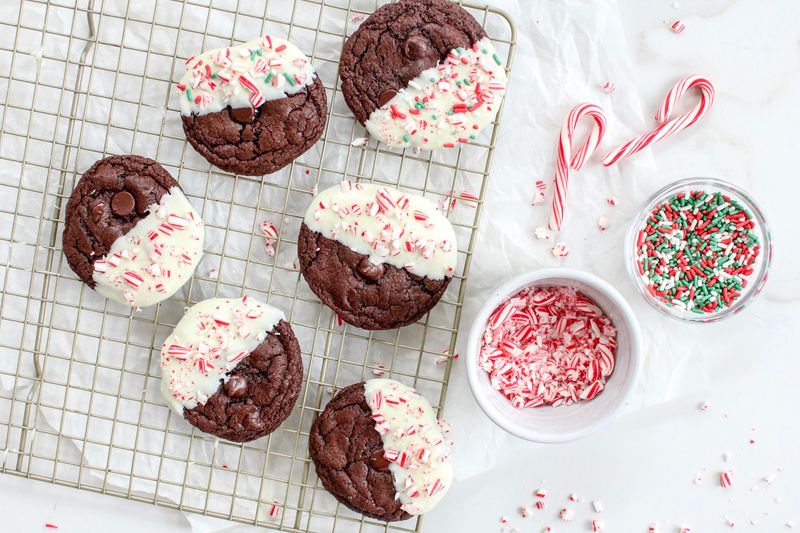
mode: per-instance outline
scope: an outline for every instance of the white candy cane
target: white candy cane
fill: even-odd
[[[638,152],[653,143],[691,126],[700,120],[712,105],[715,93],[714,87],[711,81],[704,77],[696,75],[692,75],[683,78],[670,90],[657,113],[656,120],[662,125],[629,141],[616,149],[606,154],[602,160],[603,165],[609,166]],[[693,87],[697,87],[700,92],[700,101],[692,110],[677,118],[669,121],[669,115],[681,97]]]
[[[557,162],[554,183],[554,195],[549,226],[552,231],[560,230],[563,220],[570,167],[576,171],[580,170],[588,158],[596,148],[602,139],[606,126],[606,120],[602,109],[598,105],[583,103],[574,107],[567,116],[561,130],[558,148]],[[585,142],[571,158],[574,132],[578,122],[586,115],[594,120],[594,124]]]

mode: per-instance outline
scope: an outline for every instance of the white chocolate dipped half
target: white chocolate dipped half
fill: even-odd
[[[450,461],[452,442],[445,437],[443,429],[449,429],[444,422],[436,419],[434,411],[429,402],[410,387],[390,379],[373,379],[365,382],[365,398],[371,410],[376,429],[381,435],[385,457],[388,461],[397,495],[402,504],[401,508],[408,513],[414,515],[426,512],[435,506],[449,489],[453,481],[453,470]]]
[[[315,73],[309,59],[293,44],[281,38],[267,35],[236,46],[210,50],[189,58],[186,62],[187,69],[178,85],[181,115],[204,114],[222,111],[229,106],[233,109],[252,107],[257,108],[268,101],[280,99],[299,92],[313,82]]]
[[[341,243],[357,253],[368,256],[373,264],[389,264],[398,268],[403,268],[416,275],[438,280],[453,276],[457,263],[457,244],[453,227],[441,211],[426,198],[381,185],[346,181],[320,192],[313,200],[304,217],[304,223],[313,231],[318,232],[324,237]]]
[[[412,147],[429,150],[454,147],[461,143],[468,143],[476,139],[479,132],[493,121],[500,106],[507,86],[507,79],[503,63],[489,39],[484,37],[469,48],[452,50],[445,60],[419,74],[385,104],[371,113],[365,125],[371,136],[392,147]]]
[[[115,240],[107,254],[93,263],[93,279],[96,291],[109,299],[136,307],[150,306],[169,298],[185,284],[193,274],[203,255],[204,223],[179,187],[173,187],[162,196],[159,203],[149,206],[147,215],[136,223],[130,231]]]
[[[163,397],[176,412],[183,415],[184,409],[192,409],[199,404],[205,404],[209,397],[217,391],[220,385],[229,379],[229,372],[259,346],[279,322],[285,318],[280,310],[247,296],[240,298],[212,298],[197,303],[189,308],[162,346],[161,355],[162,378],[161,389]]]

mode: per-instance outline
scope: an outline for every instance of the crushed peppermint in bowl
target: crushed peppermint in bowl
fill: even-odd
[[[637,381],[641,355],[639,326],[633,311],[616,289],[595,275],[573,269],[555,268],[528,273],[510,280],[491,294],[478,313],[472,325],[467,342],[467,375],[472,392],[483,411],[499,426],[510,433],[524,439],[544,443],[565,442],[585,436],[609,421],[626,402]]]
[[[763,288],[767,278],[772,253],[770,233],[763,212],[747,193],[730,183],[714,178],[691,178],[678,181],[656,192],[633,219],[627,235],[625,247],[628,272],[638,290],[650,304],[671,317],[695,323],[714,322],[743,310]]]

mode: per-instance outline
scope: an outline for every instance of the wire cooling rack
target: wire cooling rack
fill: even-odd
[[[361,516],[339,505],[318,483],[306,446],[310,424],[337,388],[383,373],[414,386],[440,410],[444,402],[476,231],[497,133],[496,124],[471,145],[436,153],[389,150],[375,145],[357,146],[365,131],[353,119],[338,89],[337,63],[343,41],[376,6],[375,0],[105,0],[5,0],[0,8],[0,306],[0,472],[285,531],[419,531],[420,519],[387,525]],[[459,242],[459,269],[441,303],[419,323],[395,331],[369,332],[340,324],[306,287],[296,267],[296,238],[304,211],[317,187],[326,187],[344,179],[387,183],[441,201],[456,229]],[[129,153],[153,157],[175,175],[207,224],[206,255],[193,280],[169,301],[137,313],[108,301],[82,285],[67,267],[61,249],[63,210],[77,179],[94,161],[108,155]],[[291,417],[271,436],[246,444],[233,444],[199,433],[166,407],[160,396],[159,348],[188,305],[211,296],[238,296],[245,292],[285,310],[302,346],[306,380]],[[263,179],[232,175],[211,167],[184,142],[173,83],[182,75],[184,59],[197,51],[240,42],[265,33],[286,36],[311,57],[329,97],[328,129],[322,141],[286,169]],[[463,4],[484,25],[510,70],[515,39],[514,26],[505,14],[492,8]],[[267,218],[281,230],[273,256],[267,254],[257,228]]]

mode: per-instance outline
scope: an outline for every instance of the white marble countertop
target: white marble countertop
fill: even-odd
[[[607,523],[605,531],[647,531],[648,523],[659,522],[662,532],[677,532],[682,525],[697,533],[728,530],[726,515],[741,529],[758,532],[783,530],[791,520],[800,528],[800,419],[795,408],[800,359],[795,338],[800,330],[800,239],[793,235],[796,212],[793,199],[800,198],[800,157],[795,130],[800,118],[800,3],[793,0],[618,0],[625,34],[615,53],[632,59],[634,80],[615,80],[620,99],[634,87],[647,115],[658,106],[667,88],[683,74],[702,73],[713,79],[718,90],[714,109],[694,133],[676,136],[653,151],[657,166],[632,165],[622,172],[622,180],[642,180],[644,193],[669,180],[693,175],[725,177],[752,193],[768,215],[775,243],[775,257],[767,289],[746,312],[719,324],[691,327],[661,317],[635,295],[623,273],[599,272],[629,297],[642,322],[658,321],[658,334],[649,339],[646,356],[652,359],[636,403],[611,425],[576,443],[545,446],[518,441],[496,429],[480,412],[468,392],[462,367],[455,367],[445,415],[452,413],[461,446],[456,467],[463,473],[449,495],[423,522],[423,532],[499,532],[502,515],[522,532],[538,532],[548,524],[558,532],[590,531],[593,516]],[[42,531],[46,522],[57,524],[60,532],[256,531],[245,526],[185,517],[183,513],[0,475],[0,507],[6,532]],[[513,166],[510,155],[525,150],[525,140],[506,135],[507,148],[498,150],[495,169]],[[548,489],[548,507],[523,520],[518,514],[519,505],[532,505],[534,489]],[[537,14],[519,13],[517,23],[522,39],[517,55],[524,54],[524,33],[535,29]],[[486,205],[487,212],[501,208],[492,202],[503,183],[494,174]],[[472,295],[498,283],[499,276],[470,283]],[[734,486],[721,489],[717,478],[722,469],[734,471]],[[686,31],[678,37],[666,28],[677,17],[686,23]],[[568,524],[557,517],[563,506],[573,506],[577,516]],[[599,516],[591,512],[591,500],[601,500],[605,509]],[[591,256],[570,265],[591,269]],[[697,408],[704,400],[712,406],[705,412]],[[518,271],[532,267],[522,257]],[[584,501],[569,503],[571,492]],[[762,478],[774,473],[774,481],[765,484]],[[492,230],[484,224],[482,239]]]

